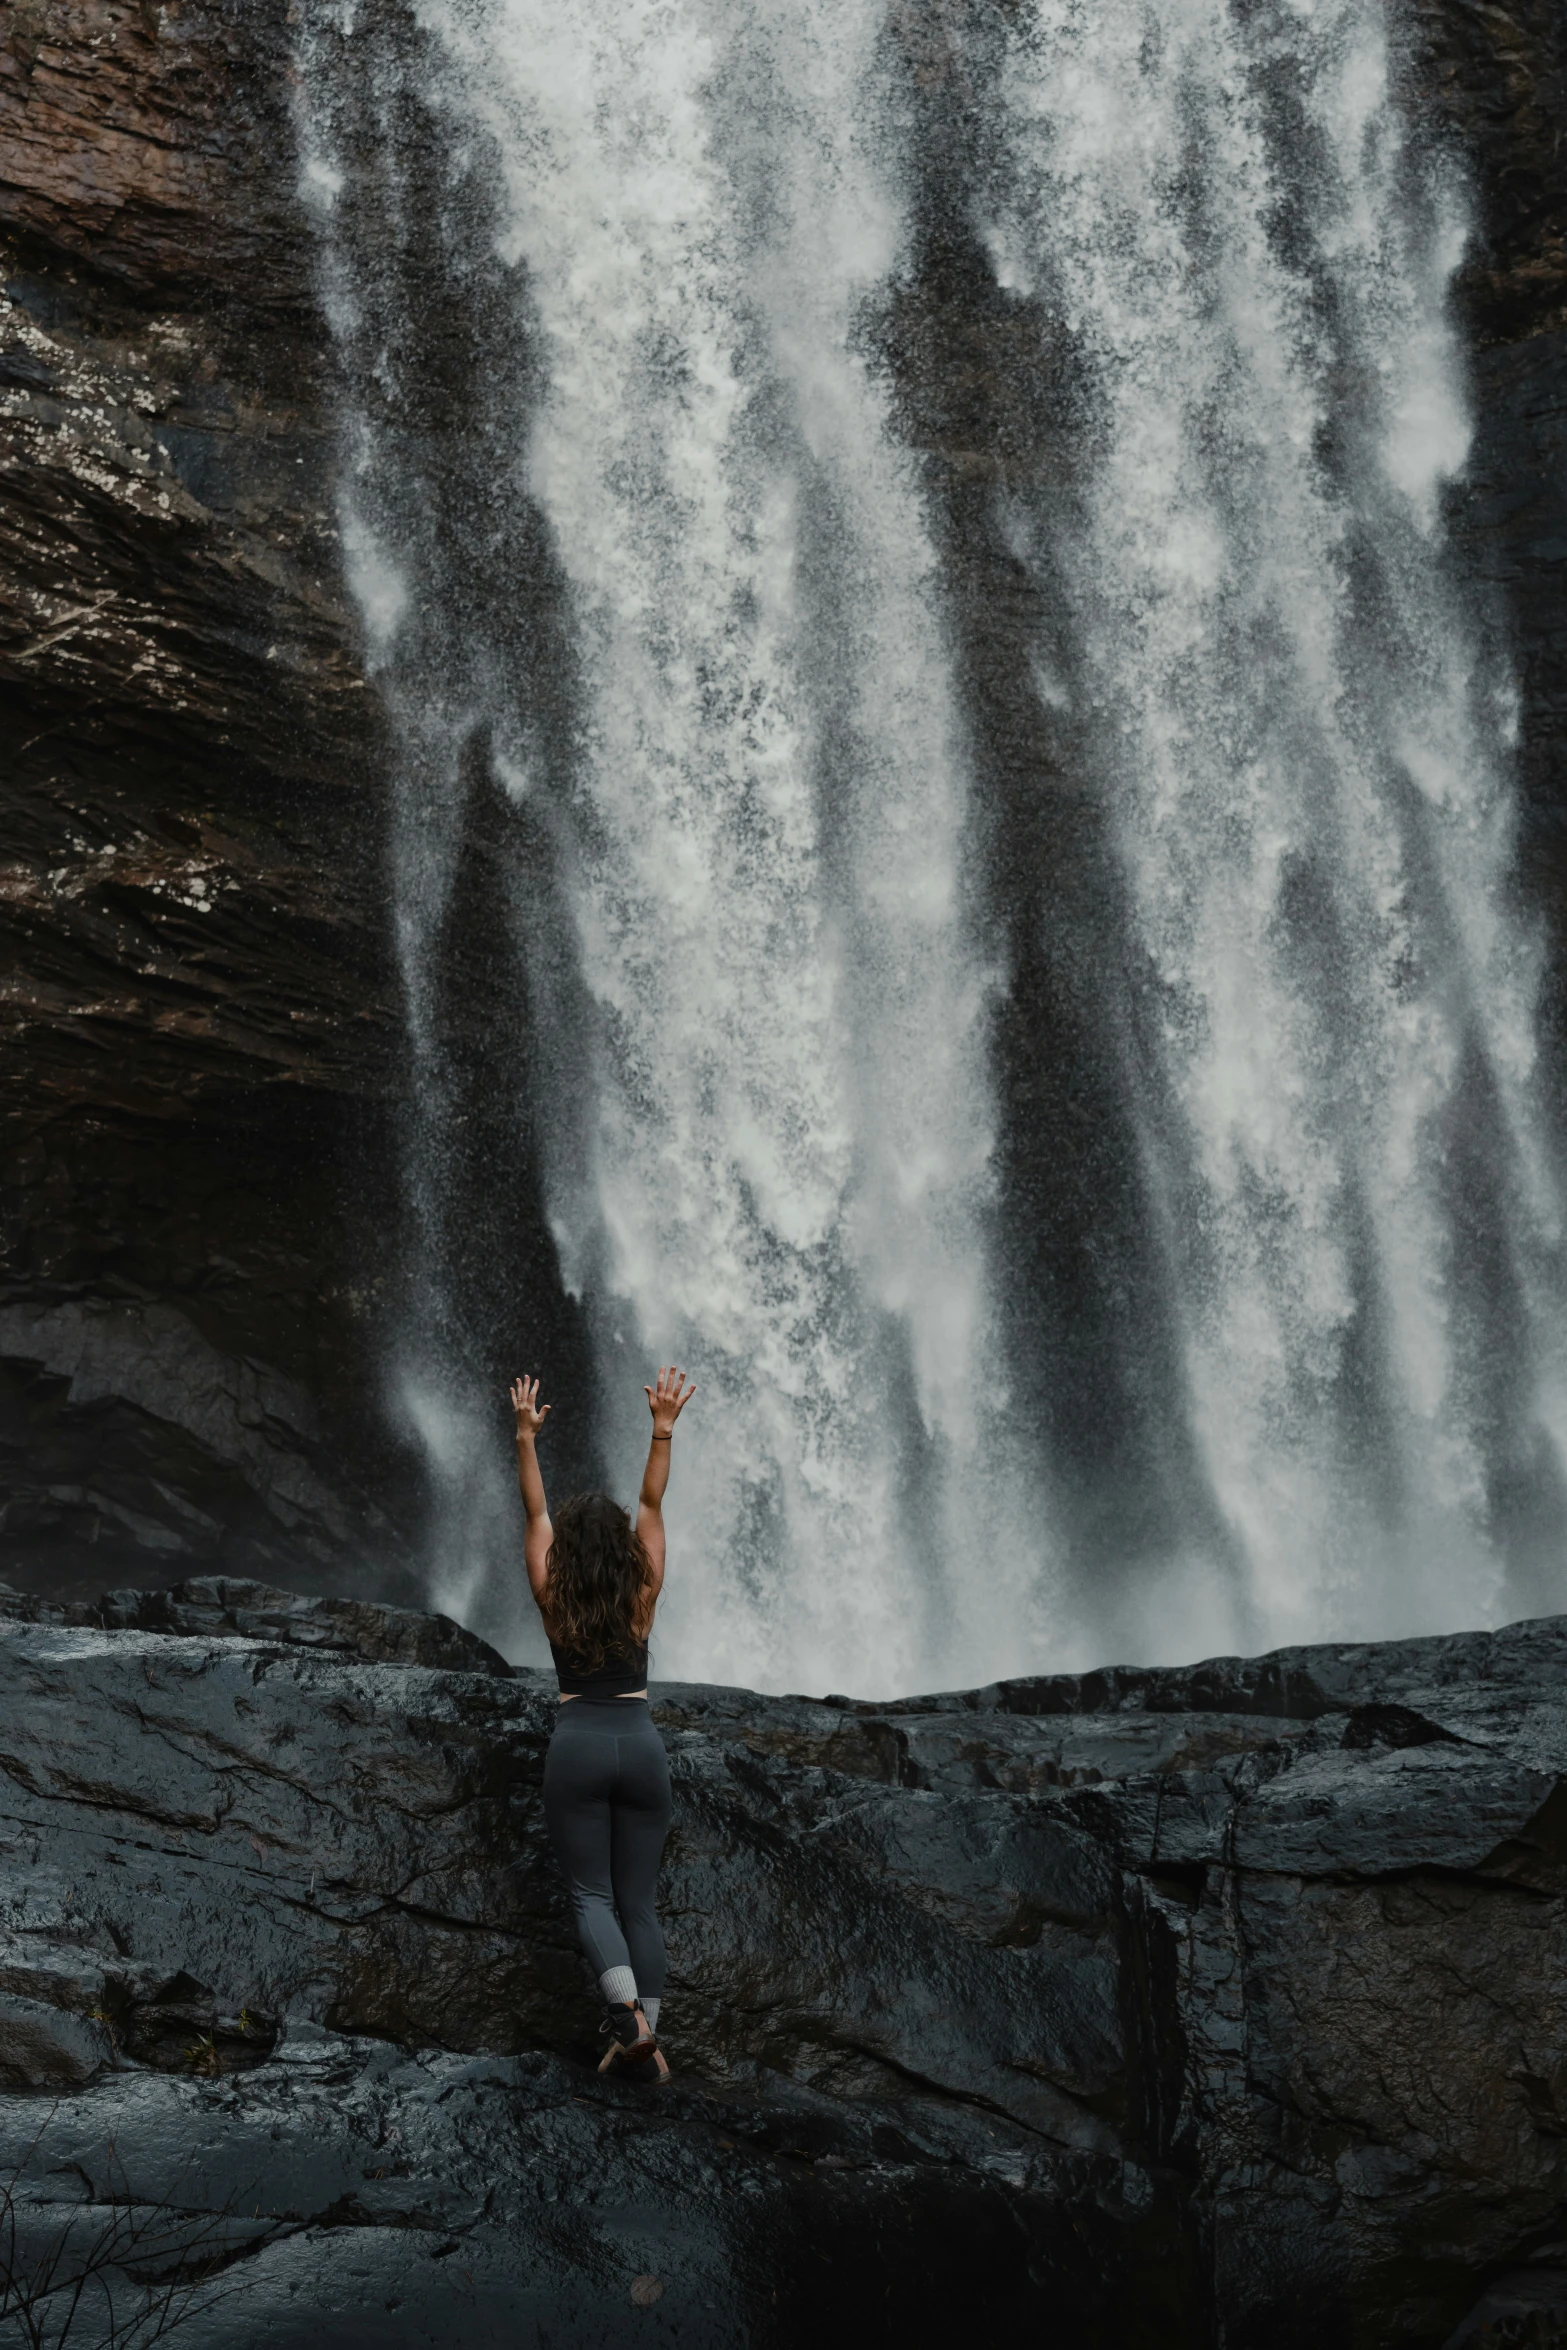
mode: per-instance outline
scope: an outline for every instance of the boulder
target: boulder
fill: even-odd
[[[112,2056],[112,2042],[104,2026],[48,2004],[0,1990],[0,2084],[11,2090],[78,2088],[94,2078]]]
[[[305,1597],[261,1583],[232,1577],[197,1577],[168,1589],[111,1591],[97,1600],[58,1601],[0,1586],[0,1612],[11,1621],[143,1630],[174,1634],[245,1634],[359,1658],[366,1662],[429,1666],[436,1669],[509,1675],[512,1669],[496,1649],[444,1615],[386,1607],[340,1598]]]

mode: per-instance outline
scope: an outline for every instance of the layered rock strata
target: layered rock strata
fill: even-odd
[[[398,1546],[363,1488],[377,1470],[360,1402],[375,1302],[374,1234],[392,1193],[380,1104],[395,1087],[396,1017],[382,917],[376,806],[378,745],[339,571],[330,489],[334,460],[308,244],[294,202],[285,9],[210,0],[23,0],[0,15],[0,898],[0,1053],[6,1102],[0,1177],[0,1545],[23,1576],[58,1589],[218,1567],[343,1577]]]
[[[1557,2310],[1567,2133],[1567,1619],[1460,1637],[1037,1681],[878,1707],[671,1685],[654,1690],[677,1793],[662,1895],[673,1969],[664,2020],[679,2080],[667,2094],[601,2084],[592,2068],[591,2007],[540,1818],[540,1774],[552,1693],[451,1626],[217,1581],[65,1611],[13,1598],[0,1631],[1,2169],[43,2132],[18,2187],[29,2243],[118,2193],[183,2214],[193,2275],[243,2277],[243,2294],[187,2321],[196,2342],[423,2341],[457,2307],[476,2339],[616,2344],[637,2324],[688,2343],[796,2343],[838,2311],[874,2342],[1050,2322],[1077,2343],[1438,2350],[1512,2307]],[[639,2311],[630,2288],[651,2275],[663,2292]]]

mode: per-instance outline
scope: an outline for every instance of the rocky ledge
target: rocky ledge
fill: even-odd
[[[1560,2338],[1567,2323],[1567,1944],[1567,1618],[1479,1634],[1010,1684],[880,1706],[668,1684],[654,1690],[678,1794],[662,1894],[674,1969],[664,2020],[678,2081],[664,2092],[598,2081],[591,2008],[543,1829],[539,1785],[552,1693],[454,1625],[220,1579],[66,1607],[8,1594],[0,1611],[0,2244],[14,2291],[51,2258],[93,2270],[86,2300],[130,2274],[196,2350],[300,2343],[545,2342],[596,2350],[647,2337],[733,2350],[829,2337],[918,2344],[1052,2327],[1072,2345],[1390,2350]]]

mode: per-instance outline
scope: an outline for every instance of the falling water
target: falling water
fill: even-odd
[[[465,805],[462,769],[478,730],[520,810],[542,797],[569,904],[579,1098],[550,1110],[579,1140],[546,1168],[546,1204],[567,1287],[593,1299],[611,1457],[630,1468],[647,1425],[640,1386],[656,1360],[679,1359],[700,1383],[669,1509],[680,1561],[661,1621],[665,1669],[791,1683],[847,1678],[889,1690],[953,1664],[981,1672],[1004,1661],[1005,1624],[961,1603],[982,1546],[995,1547],[1008,1484],[975,1408],[989,1312],[983,1238],[992,1122],[983,1040],[985,975],[964,912],[969,787],[919,494],[859,330],[864,303],[901,262],[903,156],[875,107],[879,8],[849,0],[741,9],[452,0],[416,11],[325,10],[306,54],[307,184],[329,225],[329,299],[350,363],[355,413],[344,531],[398,743],[397,914],[420,1100],[441,1100],[430,970]],[[487,648],[451,645],[430,610],[448,554],[430,546],[418,458],[375,418],[409,276],[388,292],[376,248],[334,223],[366,124],[395,180],[373,236],[419,194],[396,174],[415,90],[447,145],[443,270],[466,267],[471,156],[493,177],[489,233],[532,364],[526,384],[499,366],[484,425],[497,461],[488,499],[534,508],[561,580],[576,698],[567,753],[546,743],[528,696],[529,654],[476,614]],[[456,1497],[483,1475],[482,1442],[426,1280],[405,1345],[403,1398]],[[1014,1539],[993,1582],[1025,1617],[1037,1559]],[[415,1209],[428,1220],[444,1168],[436,1135],[412,1154]]]
[[[304,170],[344,385],[343,543],[391,736],[393,908],[408,1017],[410,1258],[391,1401],[423,1445],[434,1496],[433,1596],[520,1647],[515,1517],[463,1198],[536,1178],[559,1285],[579,1305],[595,1369],[564,1396],[617,1483],[634,1474],[652,1364],[685,1361],[701,1386],[670,1499],[677,1562],[661,1623],[662,1671],[881,1692],[1090,1657],[1493,1620],[1554,1576],[1563,1525],[1556,1193],[1533,1098],[1534,943],[1509,912],[1508,692],[1444,548],[1444,492],[1468,446],[1461,370],[1444,304],[1466,229],[1454,180],[1410,143],[1379,0],[1232,8],[1220,0],[1041,0],[905,20],[866,0],[314,0],[299,49]],[[1099,1075],[1130,1135],[1171,1359],[1165,1405],[1193,1467],[1151,1537],[1084,1559],[1060,1494],[1113,1472],[1021,1432],[1028,1367],[997,1306],[1024,1237],[1001,1217],[991,1022],[1007,982],[983,910],[1007,898],[953,636],[939,493],[912,450],[880,339],[890,301],[913,283],[928,195],[922,121],[947,100],[962,117],[957,226],[1071,393],[1053,468],[1071,492],[1000,498],[993,525],[1036,584],[1030,669],[1060,758],[1105,805],[1128,1033]],[[474,998],[508,987],[516,955],[516,1043],[473,1044]],[[1069,878],[1041,875],[1046,919],[1072,920]],[[1030,1127],[1009,1144],[1048,1160],[1075,1137]],[[533,1368],[526,1283],[504,1343]],[[1068,1366],[1080,1330],[1041,1335]]]
[[[1136,1118],[1184,1370],[1184,1408],[1213,1507],[1214,1531],[1178,1525],[1136,1603],[1166,1645],[1453,1627],[1539,1600],[1559,1577],[1563,1427],[1556,1317],[1559,1210],[1533,1107],[1535,943],[1506,910],[1513,831],[1506,756],[1514,718],[1506,678],[1487,662],[1445,553],[1443,492],[1469,449],[1462,366],[1444,301],[1468,228],[1452,173],[1414,150],[1392,90],[1398,62],[1378,0],[1032,2],[1011,19],[999,60],[983,226],[999,284],[1050,322],[1072,349],[1084,447],[1079,501],[1052,550],[1060,661],[1041,643],[1043,692],[1081,705],[1078,745],[1109,793],[1125,890],[1141,1062]],[[1020,502],[1011,525],[1032,560],[1039,525]]]

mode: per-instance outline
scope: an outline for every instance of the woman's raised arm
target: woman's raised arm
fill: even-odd
[[[656,1599],[662,1587],[665,1563],[665,1533],[662,1516],[662,1502],[669,1478],[674,1424],[696,1387],[684,1385],[683,1372],[672,1367],[659,1370],[656,1388],[645,1387],[653,1418],[653,1429],[638,1502],[636,1531],[648,1554],[654,1578],[650,1599]]]
[[[549,1517],[542,1474],[536,1454],[536,1436],[551,1408],[538,1405],[539,1380],[522,1377],[513,1382],[510,1394],[515,1416],[518,1475],[526,1516],[524,1556],[530,1587],[535,1601],[542,1607],[546,1582],[548,1554],[553,1541],[553,1528]]]

